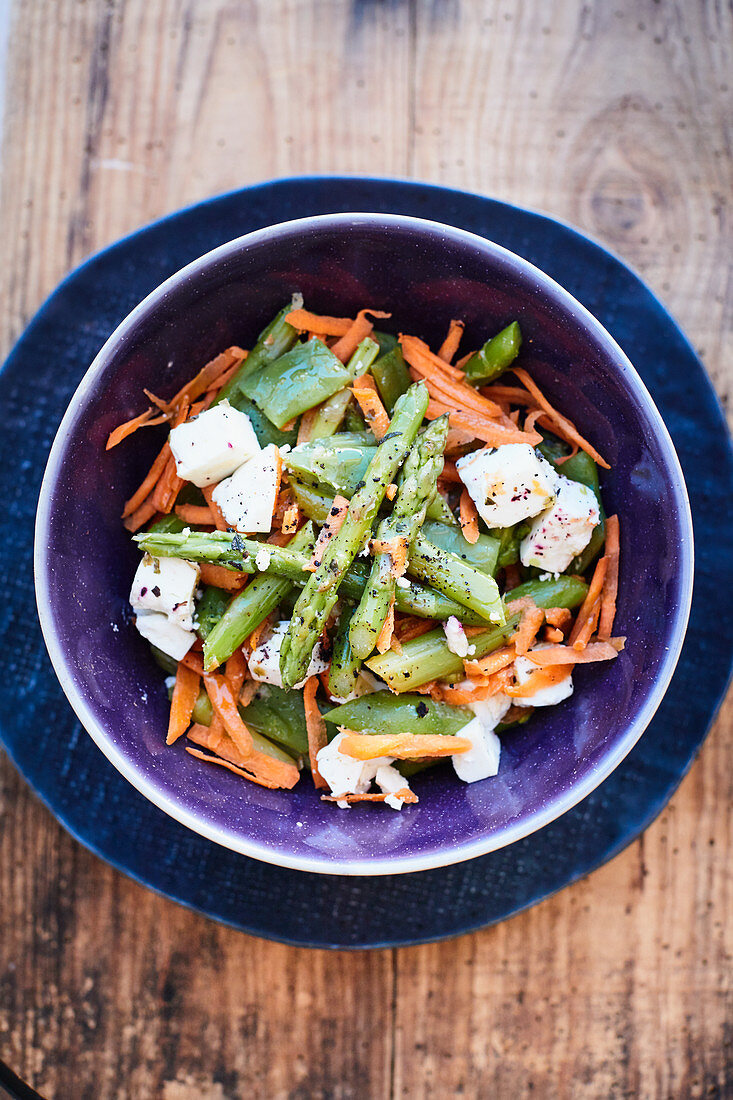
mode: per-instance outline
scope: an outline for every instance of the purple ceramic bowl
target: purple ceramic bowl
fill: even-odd
[[[666,691],[682,646],[691,599],[693,554],[691,519],[683,477],[669,434],[635,369],[608,333],[575,299],[536,267],[489,241],[448,226],[402,216],[345,214],[307,218],[257,231],[217,248],[170,278],[140,304],[110,337],[79,385],[55,438],[40,494],[36,533],[36,583],[40,620],[55,671],[79,719],[108,758],[139,791],[177,820],[219,844],[261,860],[306,871],[359,875],[390,874],[432,868],[476,857],[532,833],[575,805],[609,775],[641,736]],[[413,779],[421,802],[398,813],[365,804],[344,812],[322,802],[308,781],[290,792],[266,790],[188,757],[180,743],[168,749],[164,744],[168,707],[162,674],[132,624],[127,599],[138,555],[119,520],[123,502],[140,482],[161,442],[160,434],[147,431],[108,453],[103,448],[110,429],[140,411],[143,386],[169,395],[220,349],[235,343],[246,347],[296,289],[311,309],[346,316],[365,305],[394,311],[395,330],[416,333],[436,345],[454,316],[465,319],[468,349],[516,318],[524,335],[524,360],[551,401],[570,416],[613,466],[602,478],[606,509],[621,515],[622,565],[616,633],[628,636],[626,648],[616,661],[577,669],[575,695],[561,706],[536,712],[531,722],[505,737],[499,777],[472,785],[460,783],[449,768]]]

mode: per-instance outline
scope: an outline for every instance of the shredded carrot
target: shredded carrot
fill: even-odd
[[[391,573],[394,578],[402,577],[407,568],[407,554],[409,546],[408,538],[403,536],[397,536],[390,539],[375,538],[370,541],[370,548],[373,555],[386,554],[390,556],[391,562]]]
[[[200,580],[204,583],[231,592],[238,592],[247,584],[248,574],[243,572],[228,569],[219,565],[203,562],[200,565]]]
[[[295,533],[298,529],[300,515],[298,503],[293,501],[286,509],[282,517],[281,530],[284,535],[290,535]]]
[[[366,314],[379,318],[388,318],[392,314],[372,309],[363,309],[358,312],[357,316],[346,333],[332,346],[331,350],[342,362],[346,362],[354,352],[361,341],[370,335],[373,329],[373,324],[367,319]]]
[[[448,332],[437,354],[439,358],[450,364],[456,353],[464,332],[465,324],[459,320],[451,320]]]
[[[582,650],[586,647],[597,626],[601,608],[601,602],[600,598],[596,600],[573,641],[573,647],[577,650]]]
[[[434,621],[429,619],[422,619],[410,616],[401,618],[397,631],[397,635],[400,643],[404,643],[413,639],[419,637],[433,629],[435,625]]]
[[[376,642],[376,648],[379,653],[385,653],[391,646],[391,642],[394,631],[394,617],[395,597],[393,592],[391,599],[388,612]]]
[[[244,708],[250,705],[254,698],[260,685],[258,681],[249,679],[245,682],[239,694],[239,704]]]
[[[317,757],[318,752],[327,745],[328,741],[325,721],[322,717],[316,702],[316,695],[319,684],[318,676],[312,676],[307,679],[303,689],[303,699],[308,740],[309,754],[314,785],[320,789],[328,789],[329,785],[318,770]]]
[[[522,382],[555,425],[563,431],[566,438],[575,443],[593,458],[596,463],[606,469],[610,469],[609,465],[600,455],[579,433],[572,422],[558,412],[547,400],[525,369],[512,367],[514,373]]]
[[[200,526],[216,526],[215,516],[208,506],[199,506],[188,504],[176,505],[174,509],[176,515],[186,523]]]
[[[523,610],[521,619],[516,632],[512,639],[517,656],[526,654],[534,642],[538,632],[544,621],[544,611],[533,605]]]
[[[254,750],[251,734],[239,715],[236,698],[233,694],[225,677],[208,671],[204,676],[204,683],[215,713],[221,718],[227,732],[242,753],[246,756],[251,755]]]
[[[263,634],[269,626],[270,622],[270,616],[267,616],[255,627],[246,640],[246,644],[250,653],[258,647],[260,640]]]
[[[545,618],[548,624],[555,627],[564,628],[572,620],[572,614],[570,610],[566,608],[555,607],[557,608],[550,608],[545,610]]]
[[[167,413],[168,409],[167,403],[164,399],[160,398],[152,392],[146,388],[143,388],[143,392],[150,402],[160,410]]]
[[[171,703],[168,729],[166,741],[167,745],[173,744],[186,730],[190,724],[193,710],[199,694],[200,676],[182,663],[178,665]]]
[[[463,484],[462,480],[454,462],[450,461],[445,461],[441,475],[442,480],[444,480],[452,484]]]
[[[465,382],[452,380],[436,374],[436,377],[424,376],[413,367],[410,373],[414,380],[423,380],[427,387],[431,398],[446,405],[467,412],[471,412],[491,418],[501,415],[501,408],[493,402],[488,400]]]
[[[294,429],[297,422],[297,415],[283,425],[281,431],[286,432],[292,431]]]
[[[514,645],[510,645],[497,650],[485,657],[477,660],[464,659],[464,668],[468,676],[489,676],[512,664],[516,656]]]
[[[238,766],[223,758],[212,756],[186,745],[186,752],[203,761],[221,766],[232,772],[261,786],[271,789],[292,789],[299,780],[299,772],[295,764],[288,764],[262,753],[257,753],[253,756],[247,758],[247,764],[246,768]]]
[[[582,650],[576,650],[572,647],[567,645],[558,645],[531,651],[527,656],[532,662],[543,668],[559,665],[582,663],[591,663],[614,659],[625,646],[625,638],[613,638],[608,641],[592,642]]]
[[[170,453],[170,444],[166,441],[154,461],[148,473],[139,488],[126,503],[122,515],[125,518],[138,510],[145,500],[151,494],[164,470]]]
[[[486,625],[482,626],[475,626],[467,625],[464,627],[464,631],[468,638],[477,636],[476,635],[485,633],[487,629]]]
[[[305,331],[313,335],[342,336],[346,335],[354,324],[353,318],[341,318],[316,314],[304,309],[295,309],[286,315],[285,321],[300,331]]]
[[[478,518],[478,514],[475,503],[469,494],[467,489],[464,489],[461,495],[459,508],[460,524],[462,531],[464,537],[469,544],[475,544],[478,540],[479,535]]]
[[[164,471],[155,488],[152,495],[152,503],[156,505],[156,510],[164,514],[170,513],[173,507],[178,494],[186,482],[177,476],[175,459],[171,453],[167,460]]]
[[[388,791],[387,793],[371,793],[332,795],[322,795],[321,800],[327,802],[336,802],[345,801],[350,804],[362,802],[373,802],[377,803],[386,801],[390,795]],[[395,792],[395,797],[399,798],[406,804],[415,804],[419,801],[417,796],[407,786]]]
[[[235,699],[238,699],[244,682],[248,673],[248,669],[247,662],[241,647],[233,652],[228,659],[225,666],[225,678],[232,694]]]
[[[465,376],[463,371],[447,363],[437,355],[433,353],[425,342],[417,337],[400,334],[399,340],[405,360],[423,375],[435,378],[441,377],[447,379],[462,380]]]
[[[403,647],[400,640],[394,631],[390,640],[390,644],[389,649],[399,655],[403,654]]]
[[[320,532],[314,548],[311,563],[313,572],[318,566],[326,547],[332,538],[337,534],[344,522],[349,506],[349,500],[337,494],[334,500],[327,519]]]
[[[348,731],[339,744],[339,751],[356,759],[363,760],[375,759],[382,756],[390,756],[396,759],[434,758],[447,756],[468,751],[471,747],[471,742],[465,738],[452,735],[417,735],[406,733],[387,735],[358,734]]]
[[[234,365],[238,366],[247,357],[247,353],[237,346],[232,346],[212,359],[188,382],[180,389],[168,403],[168,408],[172,410],[185,403],[190,404],[207,391]]]
[[[390,421],[389,416],[382,402],[374,380],[370,375],[364,374],[354,380],[351,390],[359,405],[368,425],[378,441],[382,439],[387,433]]]
[[[169,417],[166,415],[155,417],[153,415],[154,411],[150,406],[145,412],[120,425],[111,432],[106,443],[106,451],[114,447],[143,426],[151,426],[165,422]]]
[[[442,685],[439,689],[439,698],[446,703],[454,705],[469,705],[474,702],[482,701],[500,692],[506,692],[507,688],[513,683],[513,669],[507,666],[475,682],[472,689],[461,688],[450,685]]]
[[[570,676],[570,671],[563,668],[546,668],[532,672],[522,685],[510,685],[505,690],[507,695],[513,698],[522,698],[532,696],[538,691],[562,682]]]
[[[496,403],[519,405],[532,407],[536,404],[535,400],[530,393],[521,387],[497,384],[481,387],[480,392],[489,399],[498,402]]]
[[[185,666],[194,671],[201,677],[203,677],[204,672],[201,653],[190,650],[184,656],[179,663],[183,663]]]
[[[606,641],[611,635],[615,615],[618,590],[620,551],[620,535],[619,520],[617,514],[606,518],[606,530],[605,553],[608,563],[601,599],[601,609],[598,627],[598,637]]]
[[[543,640],[544,640],[550,643],[562,643],[564,640],[564,634],[562,630],[558,628],[550,626],[546,626],[543,635]]]
[[[575,457],[578,453],[580,448],[577,443],[573,443],[570,453],[555,460],[558,466],[562,465],[570,459]]]
[[[581,634],[588,619],[593,615],[595,604],[600,601],[601,594],[608,564],[608,559],[604,556],[597,562],[588,591],[579,611],[573,628],[569,637],[569,644],[574,644]],[[578,647],[583,648],[584,642]]]
[[[450,428],[447,434],[444,452],[447,455],[462,452],[472,443],[475,437],[471,431],[471,433],[457,429]]]
[[[216,485],[210,485],[202,488],[202,493],[213,516],[217,530],[227,531],[229,527],[219,507],[213,499],[213,495]]]
[[[157,509],[152,499],[148,498],[134,511],[123,520],[123,525],[129,532],[134,533],[154,516],[156,515]]]
[[[393,501],[397,493],[398,489],[398,485],[395,483],[390,483],[387,487],[385,494],[388,500]]]
[[[473,438],[478,438],[490,446],[498,447],[507,443],[527,443],[535,447],[543,438],[538,432],[524,433],[513,426],[509,427],[491,420],[477,413],[453,409],[441,401],[430,400],[426,414],[427,419],[433,420],[444,414],[448,414],[451,427],[471,434]]]
[[[312,438],[314,426],[320,414],[320,406],[318,405],[306,411],[301,417],[299,425],[296,443],[299,445],[305,443],[310,442]]]

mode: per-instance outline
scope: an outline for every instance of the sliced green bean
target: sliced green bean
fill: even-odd
[[[476,384],[484,384],[492,381],[507,369],[518,355],[522,341],[520,325],[515,321],[485,343],[482,348],[467,361],[464,366],[467,381]]]

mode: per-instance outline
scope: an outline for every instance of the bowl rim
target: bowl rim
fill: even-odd
[[[248,857],[285,868],[320,874],[369,877],[429,870],[473,859],[523,839],[576,806],[613,772],[641,737],[662,701],[678,662],[689,619],[693,589],[694,547],[691,510],[680,462],[665,424],[640,375],[618,343],[588,309],[542,269],[508,249],[474,233],[436,221],[398,214],[348,212],[316,215],[277,223],[234,238],[201,255],[167,278],[134,307],[109,336],[80,380],[54,437],[40,489],[34,535],[34,570],[37,608],[44,641],[57,678],[79,721],[111,763],[142,795],[174,819],[213,842]],[[67,659],[51,608],[49,559],[47,553],[51,503],[68,438],[90,393],[118,346],[178,285],[200,275],[212,265],[246,248],[266,244],[275,237],[322,228],[353,229],[374,227],[442,235],[462,245],[507,263],[551,297],[618,365],[654,427],[664,463],[670,478],[679,525],[682,530],[680,561],[680,599],[670,633],[670,643],[648,697],[624,735],[582,781],[514,825],[508,825],[487,837],[410,856],[374,859],[334,859],[292,855],[245,838],[228,829],[214,825],[164,792],[120,751],[101,723],[97,721],[75,682],[73,664]]]

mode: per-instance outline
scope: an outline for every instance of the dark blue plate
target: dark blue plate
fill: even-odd
[[[7,592],[3,606],[9,681],[18,686],[15,711],[2,714],[2,735],[11,758],[62,823],[83,843],[123,871],[172,898],[259,936],[316,947],[372,947],[418,943],[454,935],[501,920],[586,874],[635,838],[656,816],[688,768],[713,719],[729,676],[731,607],[730,586],[724,584],[733,520],[718,504],[731,484],[732,460],[724,421],[709,381],[684,336],[649,290],[620,262],[584,236],[548,218],[476,196],[411,183],[350,179],[301,179],[266,184],[202,203],[130,236],[87,262],[63,283],[34,318],[8,360],[0,381],[6,420],[1,446],[7,480],[4,493],[12,535],[3,548]],[[137,302],[175,270],[217,245],[256,228],[295,217],[336,211],[398,212],[446,222],[487,237],[532,261],[561,283],[597,316],[631,357],[667,422],[682,461],[691,499],[698,552],[695,593],[688,640],[669,691],[649,729],[617,771],[575,809],[541,831],[512,846],[464,864],[405,876],[359,879],[306,874],[263,864],[220,848],[188,830],[151,805],[114,770],[76,721],[50,668],[32,610],[31,551],[35,503],[47,452],[71,394],[103,341]],[[710,607],[716,608],[716,631],[710,631]]]

